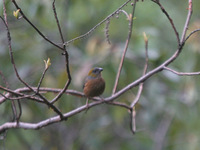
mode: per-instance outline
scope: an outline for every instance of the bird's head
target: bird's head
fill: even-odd
[[[95,67],[91,69],[88,74],[88,77],[92,78],[96,78],[101,77],[101,73],[103,70],[104,69],[99,67]]]

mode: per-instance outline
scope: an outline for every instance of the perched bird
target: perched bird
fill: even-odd
[[[104,92],[105,86],[105,82],[101,75],[101,73],[103,70],[103,69],[99,67],[94,67],[96,68],[93,68],[89,71],[88,75],[85,80],[83,87],[83,91],[86,97],[87,97],[87,101],[86,103],[88,106],[88,99],[92,97],[99,96]]]

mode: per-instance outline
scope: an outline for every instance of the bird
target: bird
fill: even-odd
[[[105,87],[105,80],[102,78],[101,73],[103,70],[104,69],[99,67],[95,67],[91,69],[88,73],[87,77],[86,77],[84,82],[83,89],[84,94],[87,98],[86,104],[88,108],[88,100],[93,97],[98,96],[99,96],[104,93]]]

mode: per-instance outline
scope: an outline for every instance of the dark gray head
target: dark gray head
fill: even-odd
[[[99,67],[95,67],[93,68],[89,71],[88,76],[93,77],[91,78],[101,77],[101,73],[103,70],[104,69]]]

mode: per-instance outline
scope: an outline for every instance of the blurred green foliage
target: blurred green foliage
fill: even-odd
[[[144,85],[144,90],[136,109],[137,113],[136,120],[138,132],[133,136],[129,127],[129,112],[123,108],[111,106],[104,104],[90,109],[87,113],[83,112],[71,118],[65,122],[54,124],[39,130],[33,130],[13,129],[8,131],[5,139],[0,141],[0,149],[4,149],[39,150],[57,150],[72,149],[91,150],[95,149],[124,150],[197,150],[200,146],[200,122],[199,118],[200,110],[200,101],[199,97],[200,81],[198,76],[184,77],[180,77],[166,71],[163,71],[147,80]],[[143,2],[138,2],[136,8],[132,37],[121,74],[119,83],[118,90],[140,77],[143,71],[145,55],[144,48],[143,32],[145,32],[149,38],[149,70],[153,69],[170,57],[177,48],[177,41],[172,28],[169,22],[158,6],[150,1],[146,0]],[[110,20],[109,33],[111,45],[106,42],[105,33],[105,24],[101,25],[89,36],[81,40],[76,41],[69,46],[68,50],[70,57],[70,66],[72,77],[71,89],[82,91],[82,84],[89,68],[93,66],[100,66],[104,68],[103,75],[106,81],[106,89],[103,95],[105,97],[110,96],[112,91],[117,70],[128,32],[128,22],[125,15],[121,13],[116,17],[114,17]],[[32,86],[36,86],[41,76],[44,66],[43,60],[50,58],[52,64],[49,69],[42,84],[45,87],[62,88],[67,78],[64,59],[59,50],[47,42],[23,19],[17,20],[13,17],[12,12],[16,9],[10,1],[6,1],[7,12],[12,41],[12,46],[17,67],[22,78]],[[118,0],[113,1],[99,0],[61,0],[56,2],[56,8],[64,36],[66,41],[76,37],[87,32],[98,23],[124,3],[124,1]],[[62,45],[52,9],[52,1],[43,0],[37,1],[25,0],[23,1],[17,1],[27,17],[51,40]],[[199,42],[200,38],[199,32],[191,37],[184,47],[183,51],[177,60],[169,66],[177,71],[186,72],[199,71],[200,46]],[[9,57],[6,35],[6,30],[1,20],[0,23],[0,68],[7,80],[12,90],[23,86],[17,79],[13,70]],[[23,110],[21,121],[28,122],[38,122],[51,116],[55,115],[52,110],[48,109],[46,106],[29,101],[23,100],[22,105]],[[173,20],[177,28],[180,35],[183,29],[187,13],[187,1],[161,0],[161,2]],[[64,95],[56,104],[64,113],[80,106],[85,103],[85,99]],[[200,27],[199,9],[200,1],[193,0],[194,7],[193,14],[188,33]],[[8,101],[0,106],[0,125],[12,119],[11,103]],[[134,98],[137,92],[137,88],[134,88],[119,98],[118,101],[129,104]],[[129,13],[131,13],[131,3],[122,8]],[[45,94],[47,98],[52,99],[56,94]],[[2,1],[0,1],[0,6],[1,17],[3,13]],[[4,85],[2,79],[0,79],[0,85]]]

